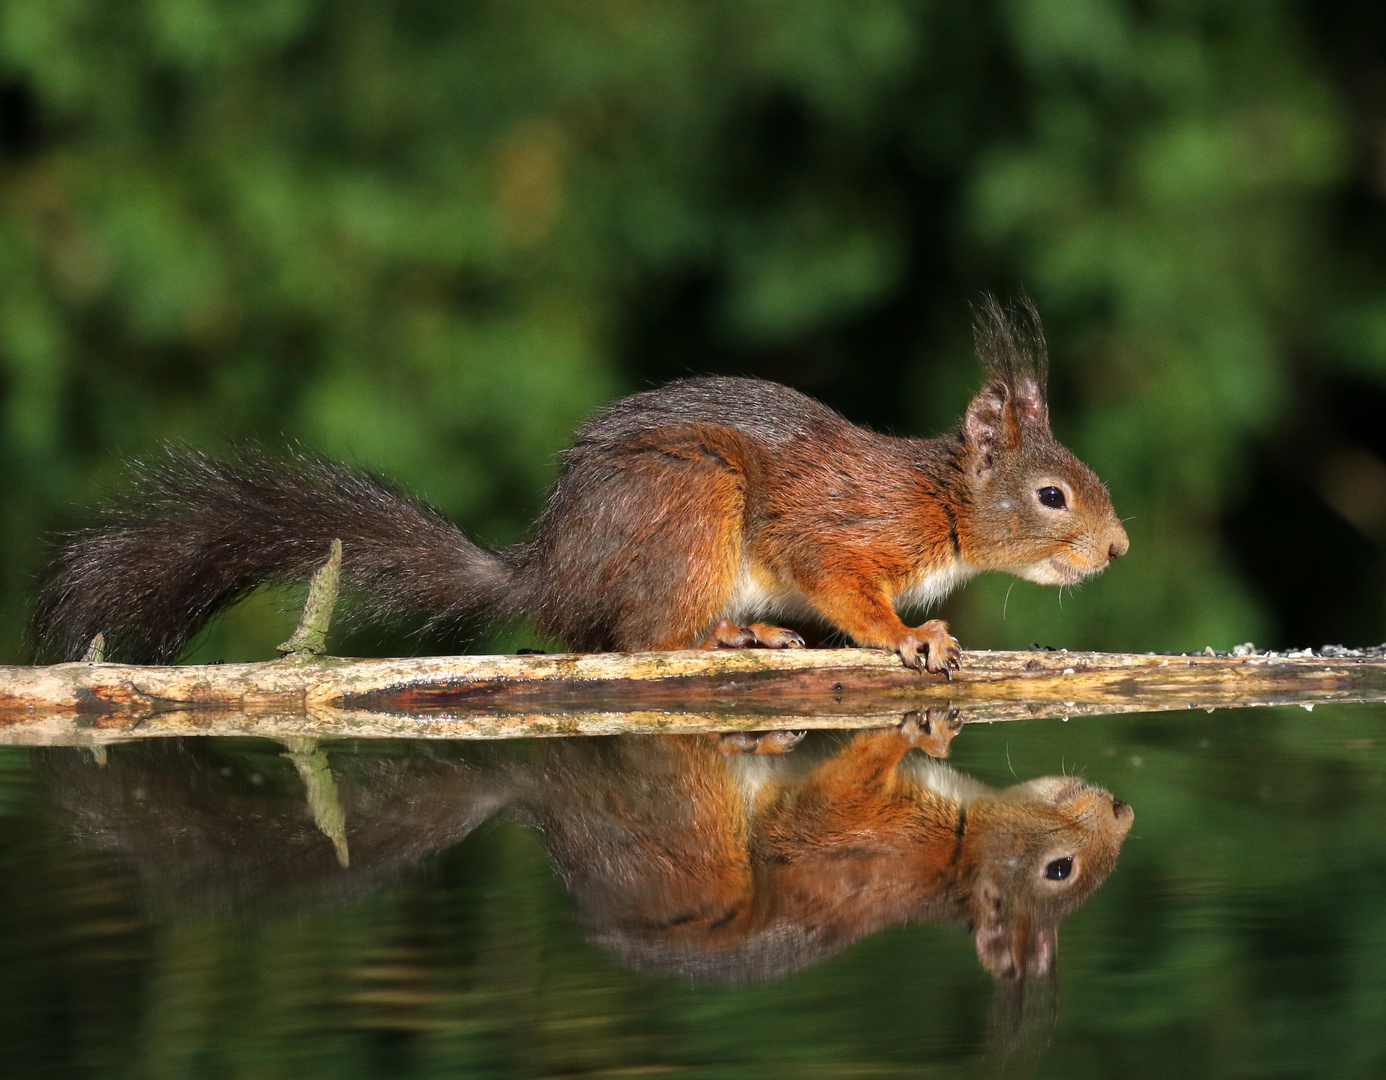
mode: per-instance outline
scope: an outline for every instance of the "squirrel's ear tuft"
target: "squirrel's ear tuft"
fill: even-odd
[[[1048,427],[1046,387],[1048,370],[1047,346],[1039,315],[1031,299],[1023,293],[1007,310],[992,293],[985,293],[974,306],[974,335],[977,354],[987,374],[988,390],[1003,389],[1008,400],[1006,404],[1011,420],[1019,425]]]

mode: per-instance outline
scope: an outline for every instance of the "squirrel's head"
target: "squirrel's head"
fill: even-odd
[[[961,430],[961,461],[969,497],[958,526],[964,559],[982,569],[1002,570],[1041,584],[1074,584],[1125,553],[1130,545],[1103,483],[1070,451],[1055,440],[1050,430],[1046,392],[1048,357],[1042,327],[1033,303],[1024,296],[1010,313],[989,293],[977,306],[975,332],[978,355],[987,374],[986,383],[968,407]]]
[[[1083,902],[1110,873],[1135,816],[1131,808],[1102,789],[1075,777],[1044,777],[976,799],[966,806],[962,862],[971,878],[964,892],[965,915],[973,931],[977,953],[984,967],[997,979],[1041,977],[1050,974],[1057,951],[1058,927],[1063,918]]]

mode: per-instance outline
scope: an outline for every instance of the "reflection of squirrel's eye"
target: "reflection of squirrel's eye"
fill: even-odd
[[[1049,508],[1059,510],[1066,508],[1066,499],[1061,489],[1053,486],[1038,489],[1037,496],[1042,505]]]
[[[1067,879],[1072,871],[1073,861],[1072,857],[1062,857],[1049,862],[1045,868],[1044,875],[1048,880],[1059,881]]]

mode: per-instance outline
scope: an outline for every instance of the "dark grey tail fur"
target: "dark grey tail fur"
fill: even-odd
[[[69,537],[46,571],[36,602],[31,631],[40,659],[78,659],[97,632],[104,633],[109,659],[141,663],[172,663],[211,616],[260,584],[303,582],[326,560],[334,537],[343,543],[342,586],[357,597],[356,613],[368,619],[421,615],[433,623],[503,610],[511,573],[499,557],[476,546],[434,508],[377,477],[304,453],[281,461],[249,448],[221,460],[193,451],[169,448],[158,458],[134,466],[135,488],[105,508],[97,525]]]

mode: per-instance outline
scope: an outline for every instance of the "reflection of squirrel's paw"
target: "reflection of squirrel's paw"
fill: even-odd
[[[719,621],[709,637],[697,647],[705,649],[762,647],[767,648],[804,648],[805,643],[802,637],[794,631],[761,623],[739,626],[726,619]]]
[[[768,732],[731,732],[713,736],[719,740],[719,749],[725,754],[778,754],[790,752],[802,741],[806,734],[804,730],[794,731],[781,730]]]
[[[913,746],[919,747],[932,757],[944,758],[948,756],[952,739],[962,729],[963,721],[958,711],[949,707],[930,707],[922,713],[917,711],[905,714],[900,725],[900,730]]]
[[[937,674],[941,673],[951,680],[951,671],[960,668],[960,647],[958,641],[949,634],[947,623],[942,620],[930,620],[906,633],[895,648],[905,666]]]

